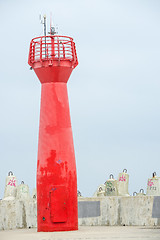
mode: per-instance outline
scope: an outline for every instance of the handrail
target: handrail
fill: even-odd
[[[33,66],[34,63],[45,61],[58,61],[58,63],[63,60],[64,61],[70,61],[72,65],[72,67],[76,67],[78,64],[77,56],[76,52],[75,43],[73,42],[73,38],[65,36],[53,35],[54,36],[50,35],[51,36],[44,36],[33,38],[30,44],[29,60],[28,61],[29,65]]]
[[[46,38],[44,37],[48,38],[47,37],[53,38],[58,37],[67,38],[71,40],[72,42],[73,40],[73,38],[71,37],[66,36],[62,35],[48,35],[46,36],[42,36],[33,38],[32,40],[38,39],[41,38]]]

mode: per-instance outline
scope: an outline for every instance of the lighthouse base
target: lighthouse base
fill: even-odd
[[[45,227],[46,226],[42,227],[39,229],[37,229],[37,232],[51,232],[66,231],[74,231],[78,230],[78,226],[74,227],[55,227],[57,228],[53,227],[49,227],[47,226]]]

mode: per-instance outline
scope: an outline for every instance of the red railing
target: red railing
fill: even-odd
[[[39,62],[41,62],[50,60],[57,61],[65,60],[70,61],[72,62],[72,66],[75,67],[79,64],[78,63],[75,45],[72,38],[65,36],[51,35],[49,36],[44,36],[35,38],[31,40],[30,47],[29,58],[28,62],[31,67],[34,63]]]

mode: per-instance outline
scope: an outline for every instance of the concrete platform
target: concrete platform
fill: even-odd
[[[122,227],[116,226],[118,227],[106,226],[91,226],[93,227],[84,226],[84,227],[80,226],[78,231],[66,232],[53,232],[45,233],[47,232],[36,233],[37,229],[24,229],[4,231],[0,231],[0,240],[79,240],[81,239],[86,240],[84,239],[91,240],[118,240],[116,239],[131,240],[135,239],[138,240],[160,240],[160,228],[156,227],[128,227],[126,226]]]

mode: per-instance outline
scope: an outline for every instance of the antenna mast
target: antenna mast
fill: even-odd
[[[44,26],[44,36],[46,36],[46,15],[43,16],[44,20],[44,24],[43,22]]]
[[[44,36],[46,36],[46,15],[44,13],[43,20],[42,19],[41,14],[39,15],[40,23],[44,25],[43,28]]]
[[[50,33],[51,35],[52,23],[52,13],[50,13]]]
[[[56,34],[55,27],[52,26],[52,13],[50,13],[50,32],[47,32],[51,35],[55,35]]]

